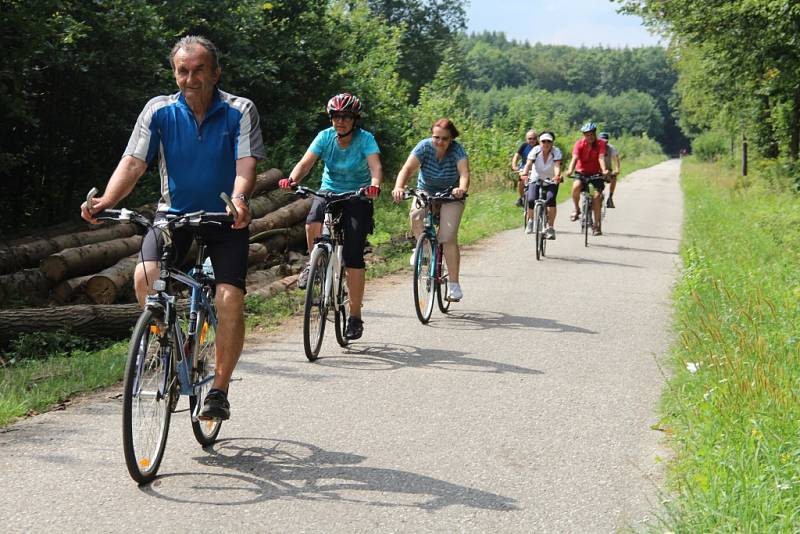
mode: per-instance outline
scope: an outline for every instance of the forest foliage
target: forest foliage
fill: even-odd
[[[391,179],[413,145],[427,133],[433,119],[450,115],[462,131],[476,177],[505,172],[508,158],[526,129],[534,125],[571,135],[584,120],[595,120],[615,136],[648,137],[669,148],[674,138],[669,100],[675,75],[659,47],[619,50],[522,44],[508,41],[503,34],[465,35],[466,17],[463,1],[419,0],[176,0],[167,3],[147,0],[0,0],[0,40],[6,61],[0,71],[0,180],[11,194],[0,197],[0,233],[8,235],[77,218],[79,200],[91,186],[103,186],[123,151],[136,117],[151,96],[176,92],[167,56],[172,45],[184,34],[201,34],[211,39],[221,51],[221,89],[253,99],[259,111],[268,158],[264,165],[289,170],[305,150],[317,130],[326,126],[324,103],[340,91],[351,91],[363,99],[368,112],[361,125],[374,132],[380,144],[387,176]],[[152,169],[126,204],[135,205],[155,199],[157,188]]]
[[[750,139],[757,154],[763,157],[784,159],[797,175],[797,162],[800,151],[800,30],[800,3],[781,0],[733,0],[706,2],[687,0],[615,0],[623,5],[625,11],[641,15],[649,25],[669,39],[669,57],[677,72],[676,99],[677,114],[682,130],[692,137],[697,136],[706,152],[714,141],[708,136],[700,136],[703,132],[715,131],[719,137],[738,143],[744,138]]]

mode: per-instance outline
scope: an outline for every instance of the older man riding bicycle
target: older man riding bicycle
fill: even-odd
[[[574,181],[572,191],[572,197],[575,209],[569,218],[574,222],[582,215],[579,205],[580,195],[584,187],[591,185],[594,189],[592,204],[594,219],[593,235],[602,235],[600,223],[601,217],[601,195],[605,185],[605,179],[609,173],[605,161],[605,156],[607,149],[605,140],[597,138],[597,125],[593,122],[589,122],[580,127],[583,137],[576,142],[573,148],[571,160],[566,174],[570,177],[577,169],[578,175]]]

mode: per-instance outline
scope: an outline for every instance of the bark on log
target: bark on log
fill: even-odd
[[[28,299],[39,300],[44,300],[51,285],[50,282],[39,269],[26,269],[15,273],[0,276],[0,303],[14,296],[21,295]]]
[[[290,192],[282,190],[275,190],[260,196],[252,197],[250,204],[251,218],[256,219],[262,217],[292,202],[299,197]]]
[[[84,275],[86,276],[76,277],[71,279],[65,280],[54,287],[51,292],[53,300],[57,303],[64,304],[71,301],[79,294],[84,293],[87,281],[94,275]]]
[[[250,196],[254,196],[260,193],[272,190],[277,188],[279,180],[283,178],[283,172],[279,169],[274,168],[267,171],[256,176],[256,183]]]
[[[296,286],[299,275],[295,274],[270,283],[252,292],[248,292],[248,296],[255,295],[266,297],[270,297],[278,293],[292,289]]]
[[[250,266],[262,263],[266,260],[269,254],[269,249],[264,245],[260,243],[252,243],[249,245],[248,266]]]
[[[123,305],[86,305],[0,310],[0,344],[5,345],[11,339],[22,333],[46,331],[68,328],[78,334],[91,337],[106,337],[121,339],[129,335],[132,327],[142,311],[138,304],[125,304]]]
[[[26,333],[67,329],[77,334],[89,337],[106,337],[116,339],[123,339],[127,337],[142,311],[138,303],[126,304],[99,305],[93,304],[36,308],[0,310],[0,346],[8,345],[8,341],[16,337],[21,333]],[[186,312],[189,303],[188,299],[180,299],[176,304],[179,314]]]
[[[7,248],[0,249],[0,274],[12,272],[25,268],[36,266],[39,261],[48,256],[67,248],[77,247],[117,239],[133,236],[136,228],[131,224],[120,224],[97,230],[87,231],[34,240],[27,243]]]
[[[86,293],[93,302],[97,304],[111,304],[117,301],[118,296],[132,283],[134,271],[137,261],[138,254],[134,254],[120,260],[115,264],[90,277],[86,285]]]
[[[252,293],[277,280],[279,276],[276,272],[269,270],[261,270],[259,271],[255,271],[248,273],[246,280],[246,286],[248,294]]]
[[[306,236],[304,224],[297,224],[289,228],[277,229],[282,231],[273,234],[265,238],[262,242],[270,251],[277,252],[283,252],[290,248],[301,246],[305,250]]]
[[[138,251],[142,240],[141,236],[133,236],[128,238],[67,249],[43,259],[39,267],[48,279],[55,282],[81,275],[93,273],[112,265],[122,258],[130,255]]]
[[[270,213],[263,217],[252,220],[249,226],[250,235],[255,238],[258,233],[277,228],[285,228],[290,227],[304,220],[310,210],[312,199],[309,198],[296,201],[275,211]]]

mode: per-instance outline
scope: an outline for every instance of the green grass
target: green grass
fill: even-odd
[[[122,379],[127,342],[119,342],[97,351],[76,350],[45,359],[34,359],[0,368],[0,428],[28,414],[44,411],[58,405],[78,393],[108,386]],[[502,189],[478,182],[472,186],[459,234],[459,242],[466,245],[475,243],[498,232],[521,225],[519,208],[513,206],[517,194],[509,181],[506,188]],[[408,258],[413,246],[409,237],[408,202],[394,204],[385,193],[377,203],[375,212],[376,228],[370,239],[377,257],[367,270],[368,278],[375,278],[408,268]],[[266,298],[253,296],[246,299],[245,309],[248,332],[268,330],[274,328],[287,318],[301,309],[304,295],[299,289]],[[651,165],[664,158],[650,158],[625,163],[627,171]],[[560,188],[559,200],[568,198],[570,180]]]
[[[800,317],[800,200],[790,187],[764,187],[765,181],[751,176],[746,183],[735,176],[735,171],[722,165],[700,164],[690,159],[684,162],[682,177],[686,203],[686,217],[682,250],[683,274],[675,292],[677,341],[672,354],[672,377],[663,399],[663,428],[668,430],[676,454],[670,469],[670,499],[665,517],[666,527],[676,532],[798,532],[800,517]]]
[[[92,352],[78,351],[41,360],[26,360],[14,365],[0,368],[0,427],[5,426],[17,418],[49,410],[79,393],[90,391],[109,386],[120,380],[124,370],[127,342],[118,342],[102,350]]]

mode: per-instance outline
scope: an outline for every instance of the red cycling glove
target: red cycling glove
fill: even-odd
[[[371,198],[375,198],[380,195],[381,190],[379,186],[371,185],[364,189],[366,196],[370,197]]]
[[[295,185],[294,182],[290,179],[285,178],[280,180],[279,180],[278,184],[280,189],[290,189]]]

